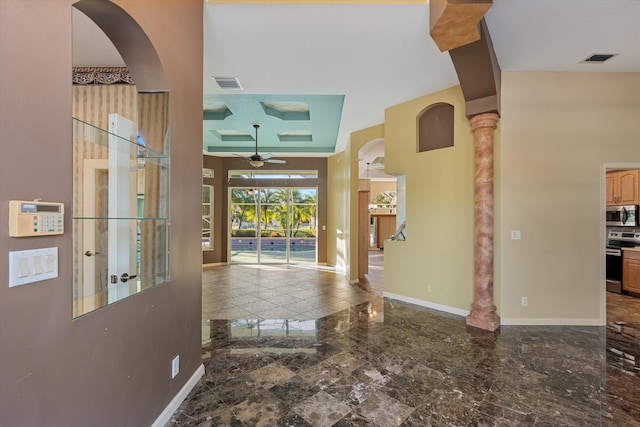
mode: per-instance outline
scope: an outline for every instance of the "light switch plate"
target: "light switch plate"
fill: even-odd
[[[9,252],[9,287],[13,287],[26,284],[58,277],[58,247],[46,248]]]
[[[179,355],[177,355],[172,361],[172,366],[171,377],[172,379],[176,377],[178,375],[179,371]]]

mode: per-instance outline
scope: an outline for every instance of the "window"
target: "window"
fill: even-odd
[[[214,190],[213,186],[205,182],[210,182],[214,176],[214,170],[204,168],[203,173],[202,200],[202,250],[214,250],[213,231],[213,198]]]

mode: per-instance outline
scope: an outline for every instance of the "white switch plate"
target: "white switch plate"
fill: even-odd
[[[9,287],[13,287],[26,284],[58,277],[58,247],[46,248],[9,252]]]
[[[519,230],[512,230],[511,233],[511,240],[520,240],[521,238],[521,231]]]
[[[179,355],[172,360],[172,372],[171,377],[172,379],[176,377],[178,375],[179,371]]]

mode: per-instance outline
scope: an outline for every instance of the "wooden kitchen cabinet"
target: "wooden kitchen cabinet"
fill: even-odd
[[[622,286],[623,290],[635,293],[640,294],[640,251],[623,250],[623,275]]]
[[[621,171],[610,171],[606,173],[606,206],[619,205],[634,205],[639,203],[638,182],[638,170],[625,170]]]
[[[396,215],[385,214],[387,215],[374,215],[377,219],[377,228],[376,232],[377,242],[377,248],[383,249],[385,240],[390,238],[396,231]]]

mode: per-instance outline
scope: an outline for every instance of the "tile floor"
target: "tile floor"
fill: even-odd
[[[464,318],[392,300],[382,298],[380,254],[372,253],[373,266],[364,285],[350,285],[344,277],[328,270],[280,266],[241,265],[206,267],[203,274],[203,362],[207,372],[166,426],[610,426],[640,426],[640,383],[636,358],[640,356],[640,299],[608,293],[607,308],[609,327],[502,327],[495,334],[465,327]]]

